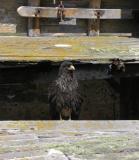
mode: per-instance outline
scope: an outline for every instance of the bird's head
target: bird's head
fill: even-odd
[[[125,65],[123,61],[119,59],[113,59],[111,64],[109,66],[109,73],[112,74],[120,73],[125,72]]]
[[[65,62],[61,63],[59,71],[60,76],[62,74],[73,74],[73,73],[75,70],[75,68],[73,64],[71,63],[73,62],[67,61],[63,61]]]

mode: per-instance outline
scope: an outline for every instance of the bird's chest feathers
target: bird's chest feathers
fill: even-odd
[[[56,82],[57,88],[58,86],[59,93],[69,95],[76,91],[78,87],[78,84],[76,79],[74,78],[69,77],[67,78],[61,76]]]

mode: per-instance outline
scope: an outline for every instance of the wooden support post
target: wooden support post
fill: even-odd
[[[55,5],[56,4],[56,0],[53,0],[53,4]]]
[[[34,37],[39,36],[40,36],[40,20],[38,16],[39,13],[33,13],[37,15],[36,16],[35,18],[29,18],[28,21],[28,36]],[[28,0],[28,4],[29,6],[33,6],[37,7],[40,6],[40,0]]]
[[[91,21],[91,18],[88,22],[88,28],[87,35],[90,36],[90,35],[99,36],[100,30],[100,18],[98,13],[98,16],[96,12],[97,19],[92,19]],[[89,8],[100,9],[101,5],[101,0],[90,0],[89,4]]]

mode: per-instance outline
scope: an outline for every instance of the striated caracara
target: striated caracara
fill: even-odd
[[[59,69],[59,73],[57,78],[51,85],[48,90],[48,98],[50,109],[50,113],[53,120],[74,120],[78,120],[81,108],[81,105],[83,101],[79,93],[79,87],[78,82],[74,73],[75,69],[75,68],[72,63],[68,61],[64,61],[61,65]]]

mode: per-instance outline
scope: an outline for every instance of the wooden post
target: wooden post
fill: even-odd
[[[100,30],[100,19],[98,15],[98,19],[92,19],[91,21],[91,18],[88,22],[88,28],[87,35],[90,36],[90,35],[99,36]],[[100,9],[101,5],[101,0],[90,0],[89,4],[89,8]]]
[[[36,36],[40,36],[40,20],[38,16],[37,17],[37,13],[35,18],[29,18],[28,21],[28,36],[35,37]],[[31,6],[37,6],[35,7],[40,6],[40,0],[28,0],[28,5]]]
[[[56,0],[53,0],[53,4],[55,5],[56,4]]]

